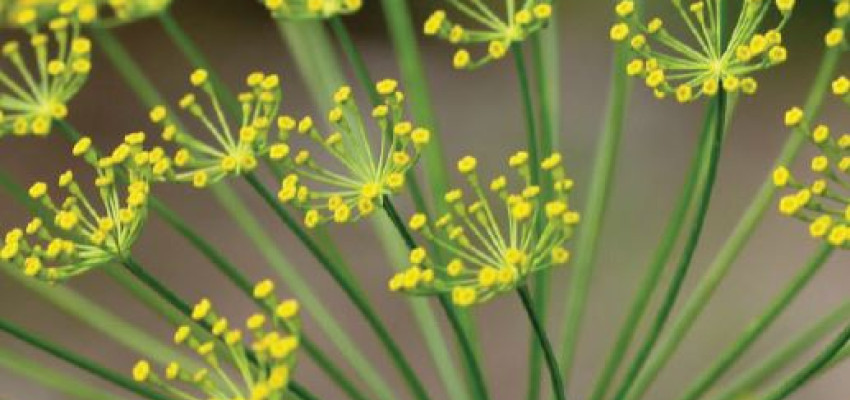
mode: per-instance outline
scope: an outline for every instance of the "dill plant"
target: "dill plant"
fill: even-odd
[[[138,354],[140,361],[124,370],[114,370],[0,316],[0,331],[141,398],[157,400],[235,400],[322,399],[328,390],[302,385],[296,363],[308,357],[327,382],[350,400],[437,399],[442,392],[419,377],[420,362],[406,355],[408,338],[396,338],[361,283],[357,256],[342,254],[330,233],[348,225],[371,223],[396,270],[387,274],[387,290],[405,295],[447,397],[454,400],[502,399],[488,378],[473,311],[496,297],[516,292],[533,336],[528,349],[527,400],[577,398],[580,392],[592,400],[643,400],[672,359],[772,203],[780,214],[802,221],[820,245],[773,300],[675,398],[683,400],[785,399],[850,355],[850,302],[838,307],[729,381],[723,380],[837,252],[850,247],[849,136],[816,121],[828,92],[850,105],[850,78],[835,73],[847,46],[844,29],[850,18],[850,0],[834,2],[832,27],[823,37],[824,54],[804,106],[792,106],[782,118],[791,132],[774,168],[709,268],[690,291],[683,290],[707,220],[728,127],[741,95],[757,96],[762,70],[777,68],[792,56],[783,39],[799,5],[793,0],[617,1],[611,11],[614,58],[609,103],[588,188],[574,182],[561,152],[559,94],[546,84],[561,81],[556,54],[562,3],[545,0],[446,0],[422,22],[415,19],[406,1],[382,0],[389,36],[398,56],[400,77],[376,80],[343,20],[365,7],[361,0],[259,0],[281,32],[316,103],[318,114],[296,118],[286,113],[285,83],[291,76],[272,72],[250,72],[242,91],[233,93],[169,10],[168,0],[31,0],[0,3],[1,21],[27,39],[4,43],[0,81],[0,137],[61,135],[88,171],[68,169],[53,184],[41,180],[24,187],[8,174],[0,174],[1,187],[32,214],[23,227],[6,226],[0,256],[6,275]],[[574,379],[576,354],[620,146],[633,78],[640,81],[659,99],[674,98],[682,108],[705,102],[706,114],[689,171],[662,238],[638,283],[625,317],[592,384],[583,389]],[[481,181],[478,155],[464,156],[452,168],[443,155],[452,138],[441,135],[416,37],[434,37],[457,47],[448,63],[463,74],[512,58],[521,108],[526,148],[506,157],[510,172]],[[219,314],[208,297],[190,303],[132,256],[150,215],[156,215],[204,257],[209,266],[228,279],[257,309],[242,324]],[[93,49],[101,50],[145,106],[150,124],[124,136],[121,144],[106,150],[73,127],[74,96],[89,82]],[[157,196],[169,183],[211,192],[238,228],[254,243],[278,276],[257,283]],[[192,91],[170,105],[111,30],[144,18],[153,18],[194,68],[187,73]],[[324,300],[285,255],[289,246],[302,246],[345,295],[379,341],[404,386],[399,391],[331,313]],[[62,284],[79,276],[102,271],[175,328],[171,341],[189,351],[182,353],[115,311]],[[76,399],[111,398],[99,388],[0,348],[0,366]],[[298,242],[283,242],[264,229],[257,214],[230,185],[243,180]],[[805,174],[796,173],[795,160],[807,141],[817,150]],[[565,315],[558,320],[548,309],[552,292],[564,293]],[[651,14],[665,8],[680,20],[684,34]],[[554,281],[550,272],[560,266],[570,269],[570,282]],[[407,219],[396,205],[408,197],[417,211]],[[587,192],[585,210],[573,206],[572,195]],[[555,342],[548,326],[560,322],[564,337]],[[281,283],[295,298],[281,301],[275,293]],[[301,313],[315,321],[316,333],[301,325]],[[343,82],[344,68],[352,68],[356,82]],[[317,344],[316,334],[327,336],[332,349]],[[367,93],[368,104],[355,98],[357,90]],[[78,176],[93,176],[91,185],[81,184]],[[545,368],[551,389],[541,385]],[[445,332],[438,323],[443,316],[449,323]],[[347,63],[338,62],[337,48]]]

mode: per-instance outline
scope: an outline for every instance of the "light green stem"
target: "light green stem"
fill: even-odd
[[[28,357],[23,356],[6,349],[0,348],[0,367],[28,380],[69,397],[81,400],[115,400],[115,396],[101,389],[96,388],[76,378],[47,367],[38,362],[33,361]],[[3,395],[10,394],[4,392]]]
[[[773,323],[806,286],[827,261],[835,248],[827,244],[823,244],[804,268],[799,271],[787,287],[770,305],[763,314],[749,324],[741,336],[724,352],[719,356],[712,366],[701,375],[696,380],[679,400],[697,400],[717,382],[751,346]]]
[[[731,235],[707,270],[700,279],[676,318],[671,323],[668,331],[657,347],[652,362],[662,364],[674,353],[709,301],[717,287],[727,274],[733,263],[753,232],[771,203],[776,190],[769,177],[763,185]],[[809,118],[815,118],[820,112],[824,96],[828,89],[842,50],[836,48],[827,50],[821,63],[814,83],[811,89],[804,109],[805,115]],[[796,131],[786,142],[776,162],[777,165],[784,165],[796,158],[805,139],[805,135]]]

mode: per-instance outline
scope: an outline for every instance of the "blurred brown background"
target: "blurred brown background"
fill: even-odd
[[[660,234],[687,165],[701,119],[702,107],[654,101],[643,87],[636,88],[619,161],[613,202],[608,217],[572,391],[582,399],[599,369],[638,279]],[[791,56],[788,64],[761,75],[761,92],[740,105],[724,152],[715,201],[686,294],[720,245],[768,171],[788,132],[780,123],[784,109],[803,102],[822,50],[822,35],[828,28],[830,1],[804,1],[785,35]],[[691,334],[648,398],[669,399],[678,395],[687,379],[702,370],[766,304],[810,254],[814,244],[801,224],[770,214]],[[504,158],[525,143],[515,81],[510,61],[494,64],[474,73],[452,71],[450,45],[425,38],[421,42],[440,126],[450,159],[471,152],[482,155],[483,170],[502,168]],[[567,163],[577,181],[577,204],[581,204],[605,105],[612,47],[606,37],[612,14],[610,1],[565,1],[560,58],[564,64],[562,141]],[[309,97],[274,26],[263,9],[252,0],[177,0],[172,11],[232,87],[239,87],[245,74],[257,68],[282,74],[288,110],[310,111]],[[209,295],[228,315],[243,316],[252,310],[244,298],[159,219],[153,218],[134,251],[140,261],[189,300]],[[390,270],[367,223],[333,230],[383,316],[424,379],[434,390],[434,400],[446,398],[404,300],[386,293],[385,282]],[[137,356],[53,308],[5,277],[0,277],[0,314],[110,366],[127,372]],[[518,399],[524,396],[528,328],[516,299],[510,296],[477,309],[489,381],[496,399]],[[103,143],[112,143],[130,131],[149,128],[146,111],[99,54],[90,82],[72,105],[71,123]],[[398,378],[372,334],[328,277],[240,182],[236,186],[321,296],[402,395]],[[208,194],[181,187],[165,187],[160,195],[255,279],[273,275],[266,263]],[[744,361],[748,364],[848,297],[848,255],[840,253]],[[175,101],[188,87],[186,78],[191,69],[155,21],[144,21],[116,31],[170,101]],[[36,179],[52,179],[70,164],[69,145],[57,134],[45,139],[4,139],[0,148],[0,165],[25,185]],[[377,1],[368,0],[365,10],[346,20],[376,77],[399,75]],[[102,273],[94,272],[70,285],[166,341],[172,329],[132,299]],[[0,370],[0,397],[11,400],[62,399],[58,395]],[[831,399],[846,395],[848,367],[830,373],[797,395],[797,399]],[[304,356],[297,377],[326,400],[340,397]],[[52,364],[96,385],[107,385],[2,336],[0,344]],[[0,227],[23,222],[23,211],[6,195],[0,198]],[[552,300],[554,316],[561,316],[569,276],[566,269],[557,273]],[[824,118],[840,126],[848,122],[846,110],[832,102]],[[417,26],[437,3],[415,1]],[[326,344],[309,319],[306,331]],[[553,340],[560,341],[559,322],[550,325]]]

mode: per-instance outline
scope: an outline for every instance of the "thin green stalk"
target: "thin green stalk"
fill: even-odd
[[[676,350],[697,319],[728,272],[763,217],[777,190],[768,176],[734,230],[713,261],[698,282],[688,299],[683,305],[676,319],[672,321],[668,332],[658,346],[659,357],[666,358]],[[820,113],[824,98],[836,69],[843,49],[830,48],[825,53],[806,101],[804,111],[807,118],[814,119]],[[794,160],[799,153],[807,137],[801,132],[796,132],[789,137],[776,161],[776,165],[785,165]]]
[[[351,286],[346,277],[340,274],[332,262],[323,252],[321,248],[307,233],[296,220],[295,221],[277,200],[273,193],[268,190],[252,173],[245,177],[247,181],[281,220],[300,240],[314,257],[332,277],[342,289],[365,319],[385,347],[393,362],[399,370],[406,381],[413,396],[421,400],[429,399],[427,392],[418,376],[387,329],[365,297]]]
[[[278,26],[292,54],[316,104],[325,109],[332,108],[328,94],[344,82],[327,33],[319,23],[298,22],[298,23],[278,21]],[[406,2],[393,1],[386,5],[392,36],[400,56],[400,63],[414,119],[421,125],[432,129],[431,145],[427,146],[424,155],[426,166],[429,159],[434,159],[433,154],[441,154],[433,122],[426,82],[424,79],[413,79],[422,72],[420,64],[411,62],[418,57],[417,49],[406,45],[409,39],[415,41],[408,21],[403,18],[405,14],[396,12],[406,8]],[[419,325],[432,359],[437,366],[438,372],[452,399],[462,400],[466,398],[460,376],[447,350],[447,345],[442,333],[432,322],[437,318],[423,299],[412,299],[408,303]],[[375,226],[384,248],[394,248],[395,252],[388,252],[391,265],[402,265],[406,260],[406,255],[398,256],[395,244],[395,233],[379,220],[375,219]],[[433,189],[432,193],[438,196],[439,182],[429,169],[429,186]],[[421,194],[413,193],[414,201],[420,202]],[[440,161],[435,164],[437,168],[443,168],[443,163]]]
[[[545,328],[536,313],[532,297],[526,285],[522,284],[517,290],[525,311],[533,328],[535,335],[544,354],[550,374],[554,395],[557,400],[563,400],[567,397],[560,370]]]
[[[6,369],[14,374],[31,381],[45,388],[51,389],[68,397],[83,400],[113,400],[115,396],[70,376],[53,369],[48,368],[40,363],[6,349],[0,348],[0,368]]]
[[[742,335],[723,353],[717,359],[714,364],[699,377],[685,392],[680,400],[695,400],[699,398],[716,383],[743,354],[772,324],[798,295],[824,265],[835,248],[827,244],[823,244],[804,268],[799,271],[786,288],[757,319],[748,324]]]
[[[454,306],[451,303],[444,295],[439,295],[439,302],[455,334],[459,346],[463,355],[464,362],[471,374],[472,387],[474,391],[476,400],[486,400],[490,399],[484,377],[481,370],[474,350],[467,334]],[[383,202],[383,207],[387,215],[403,240],[408,249],[418,248],[415,240],[406,227],[403,221],[392,202],[388,197],[384,197]]]
[[[175,400],[155,391],[145,385],[140,384],[93,361],[35,335],[8,321],[0,319],[0,331],[4,332],[17,339],[104,380],[140,396],[152,400]]]
[[[439,214],[447,211],[439,198],[448,191],[449,182],[444,151],[426,75],[424,69],[426,64],[421,56],[416,34],[419,30],[413,27],[411,15],[408,2],[395,0],[381,0],[387,24],[389,35],[394,47],[399,67],[407,92],[413,120],[418,124],[429,129],[431,133],[430,145],[424,148],[422,160],[431,194],[432,202]],[[453,386],[458,386],[453,383],[445,382]]]
[[[657,357],[653,351],[656,343],[672,311],[688,272],[701,237],[708,212],[719,165],[719,161],[726,128],[727,95],[722,88],[716,96],[716,118],[714,124],[714,130],[707,142],[707,154],[700,175],[695,216],[686,241],[682,256],[676,267],[674,275],[644,343],[640,349],[630,372],[629,376],[635,376],[635,380],[628,380],[617,395],[617,399],[637,400],[644,394],[668,359],[670,354],[659,353]]]
[[[375,392],[384,394],[384,399],[391,399],[391,391],[365,356],[353,345],[353,341],[339,325],[327,309],[315,295],[309,286],[283,254],[276,244],[268,235],[251,212],[228,185],[220,184],[211,186],[212,192],[218,201],[242,230],[258,248],[271,267],[276,270],[338,349]],[[128,85],[148,108],[164,103],[162,97],[144,73],[117,39],[108,30],[94,25],[91,30],[93,36]],[[320,367],[347,393],[357,398],[363,398],[360,394],[353,390],[353,386],[330,361],[328,357],[318,353],[318,348],[305,345],[308,351]]]
[[[830,344],[810,362],[804,366],[797,372],[788,378],[783,380],[777,387],[761,398],[764,400],[783,400],[795,392],[807,383],[829,364],[850,341],[850,324],[844,328]]]
[[[340,16],[336,16],[329,19],[328,22],[334,35],[339,43],[351,66],[357,79],[361,84],[368,95],[372,105],[377,105],[381,100],[364,60],[353,41]]]
[[[519,84],[521,100],[523,109],[526,134],[526,144],[529,157],[532,184],[537,185],[540,183],[539,178],[539,165],[540,155],[539,151],[540,147],[535,119],[534,103],[532,97],[528,71],[521,44],[515,43],[511,46],[511,52],[513,56]]]
[[[626,45],[618,45],[615,52],[604,127],[598,142],[588,188],[588,194],[582,214],[582,223],[578,230],[578,236],[576,240],[576,257],[572,265],[573,274],[568,291],[567,310],[562,327],[564,337],[561,358],[565,379],[570,378],[581,331],[582,321],[598,250],[598,246],[611,194],[624,125],[628,101],[631,91],[631,79],[623,72],[629,60],[630,50]],[[595,385],[591,399],[600,400],[604,397],[625,354],[625,349],[635,329],[630,325],[638,323],[630,321],[621,330],[618,338]]]
[[[762,384],[775,374],[784,368],[810,348],[818,343],[826,336],[850,319],[850,301],[847,301],[829,314],[809,327],[775,352],[762,360],[755,366],[746,370],[738,375],[735,380],[719,389],[709,400],[732,400],[744,398],[748,393],[753,393],[756,387]],[[841,358],[846,354],[839,354],[836,360]]]
[[[230,91],[216,71],[211,65],[204,54],[173,17],[169,11],[166,10],[158,14],[157,19],[164,30],[175,44],[187,58],[194,68],[201,68],[208,72],[210,81],[217,92],[224,94],[222,97],[224,105],[228,110],[231,115],[240,116],[242,113],[242,108],[237,99]]]

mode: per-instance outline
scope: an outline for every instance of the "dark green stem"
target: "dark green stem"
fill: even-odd
[[[834,359],[837,354],[850,342],[850,325],[847,325],[830,344],[809,363],[803,367],[797,372],[787,379],[783,380],[778,387],[762,398],[762,400],[783,400],[798,390],[813,378]]]
[[[471,379],[476,399],[481,400],[488,400],[489,396],[483,375],[473,347],[454,306],[450,302],[445,295],[438,296],[441,307],[446,315],[455,335],[461,350],[465,364],[471,375]],[[417,243],[407,228],[390,198],[385,196],[383,199],[383,206],[384,210],[408,248],[412,250],[418,247]]]
[[[531,175],[531,180],[533,185],[539,185],[539,142],[537,135],[534,106],[527,69],[521,44],[515,43],[511,47],[519,83],[522,106],[524,111],[524,117],[526,132],[526,139],[528,150]]]
[[[525,310],[544,355],[549,370],[553,388],[554,395],[557,400],[563,400],[566,398],[565,389],[563,382],[561,373],[549,339],[544,326],[536,314],[532,297],[528,290],[527,285],[523,284],[517,290]]]
[[[156,400],[175,400],[155,391],[145,385],[140,384],[125,376],[71,351],[35,335],[14,324],[0,318],[0,330],[34,347],[102,379],[147,399]]]
[[[324,253],[319,245],[304,229],[283,207],[265,185],[261,183],[255,175],[249,174],[244,177],[249,184],[273,211],[280,220],[289,228],[340,287],[362,315],[383,344],[394,362],[407,382],[411,392],[417,399],[427,400],[429,396],[418,376],[389,332],[386,327],[368,301],[349,281],[328,256]]]
[[[329,19],[328,22],[335,37],[339,43],[354,72],[356,78],[361,84],[366,92],[367,91],[371,104],[377,105],[381,100],[365,62],[361,54],[358,50],[340,16],[336,16]]]
[[[725,91],[721,89],[716,96],[716,118],[713,132],[707,143],[708,149],[708,156],[703,165],[703,171],[700,175],[696,210],[696,214],[685,244],[682,256],[677,265],[672,279],[645,341],[639,352],[630,372],[630,376],[634,376],[635,380],[627,380],[616,398],[634,400],[643,395],[662,367],[661,361],[644,365],[657,341],[672,311],[680,292],[686,276],[690,269],[695,252],[701,237],[708,212],[718,169],[723,140],[725,135],[727,98]]]

